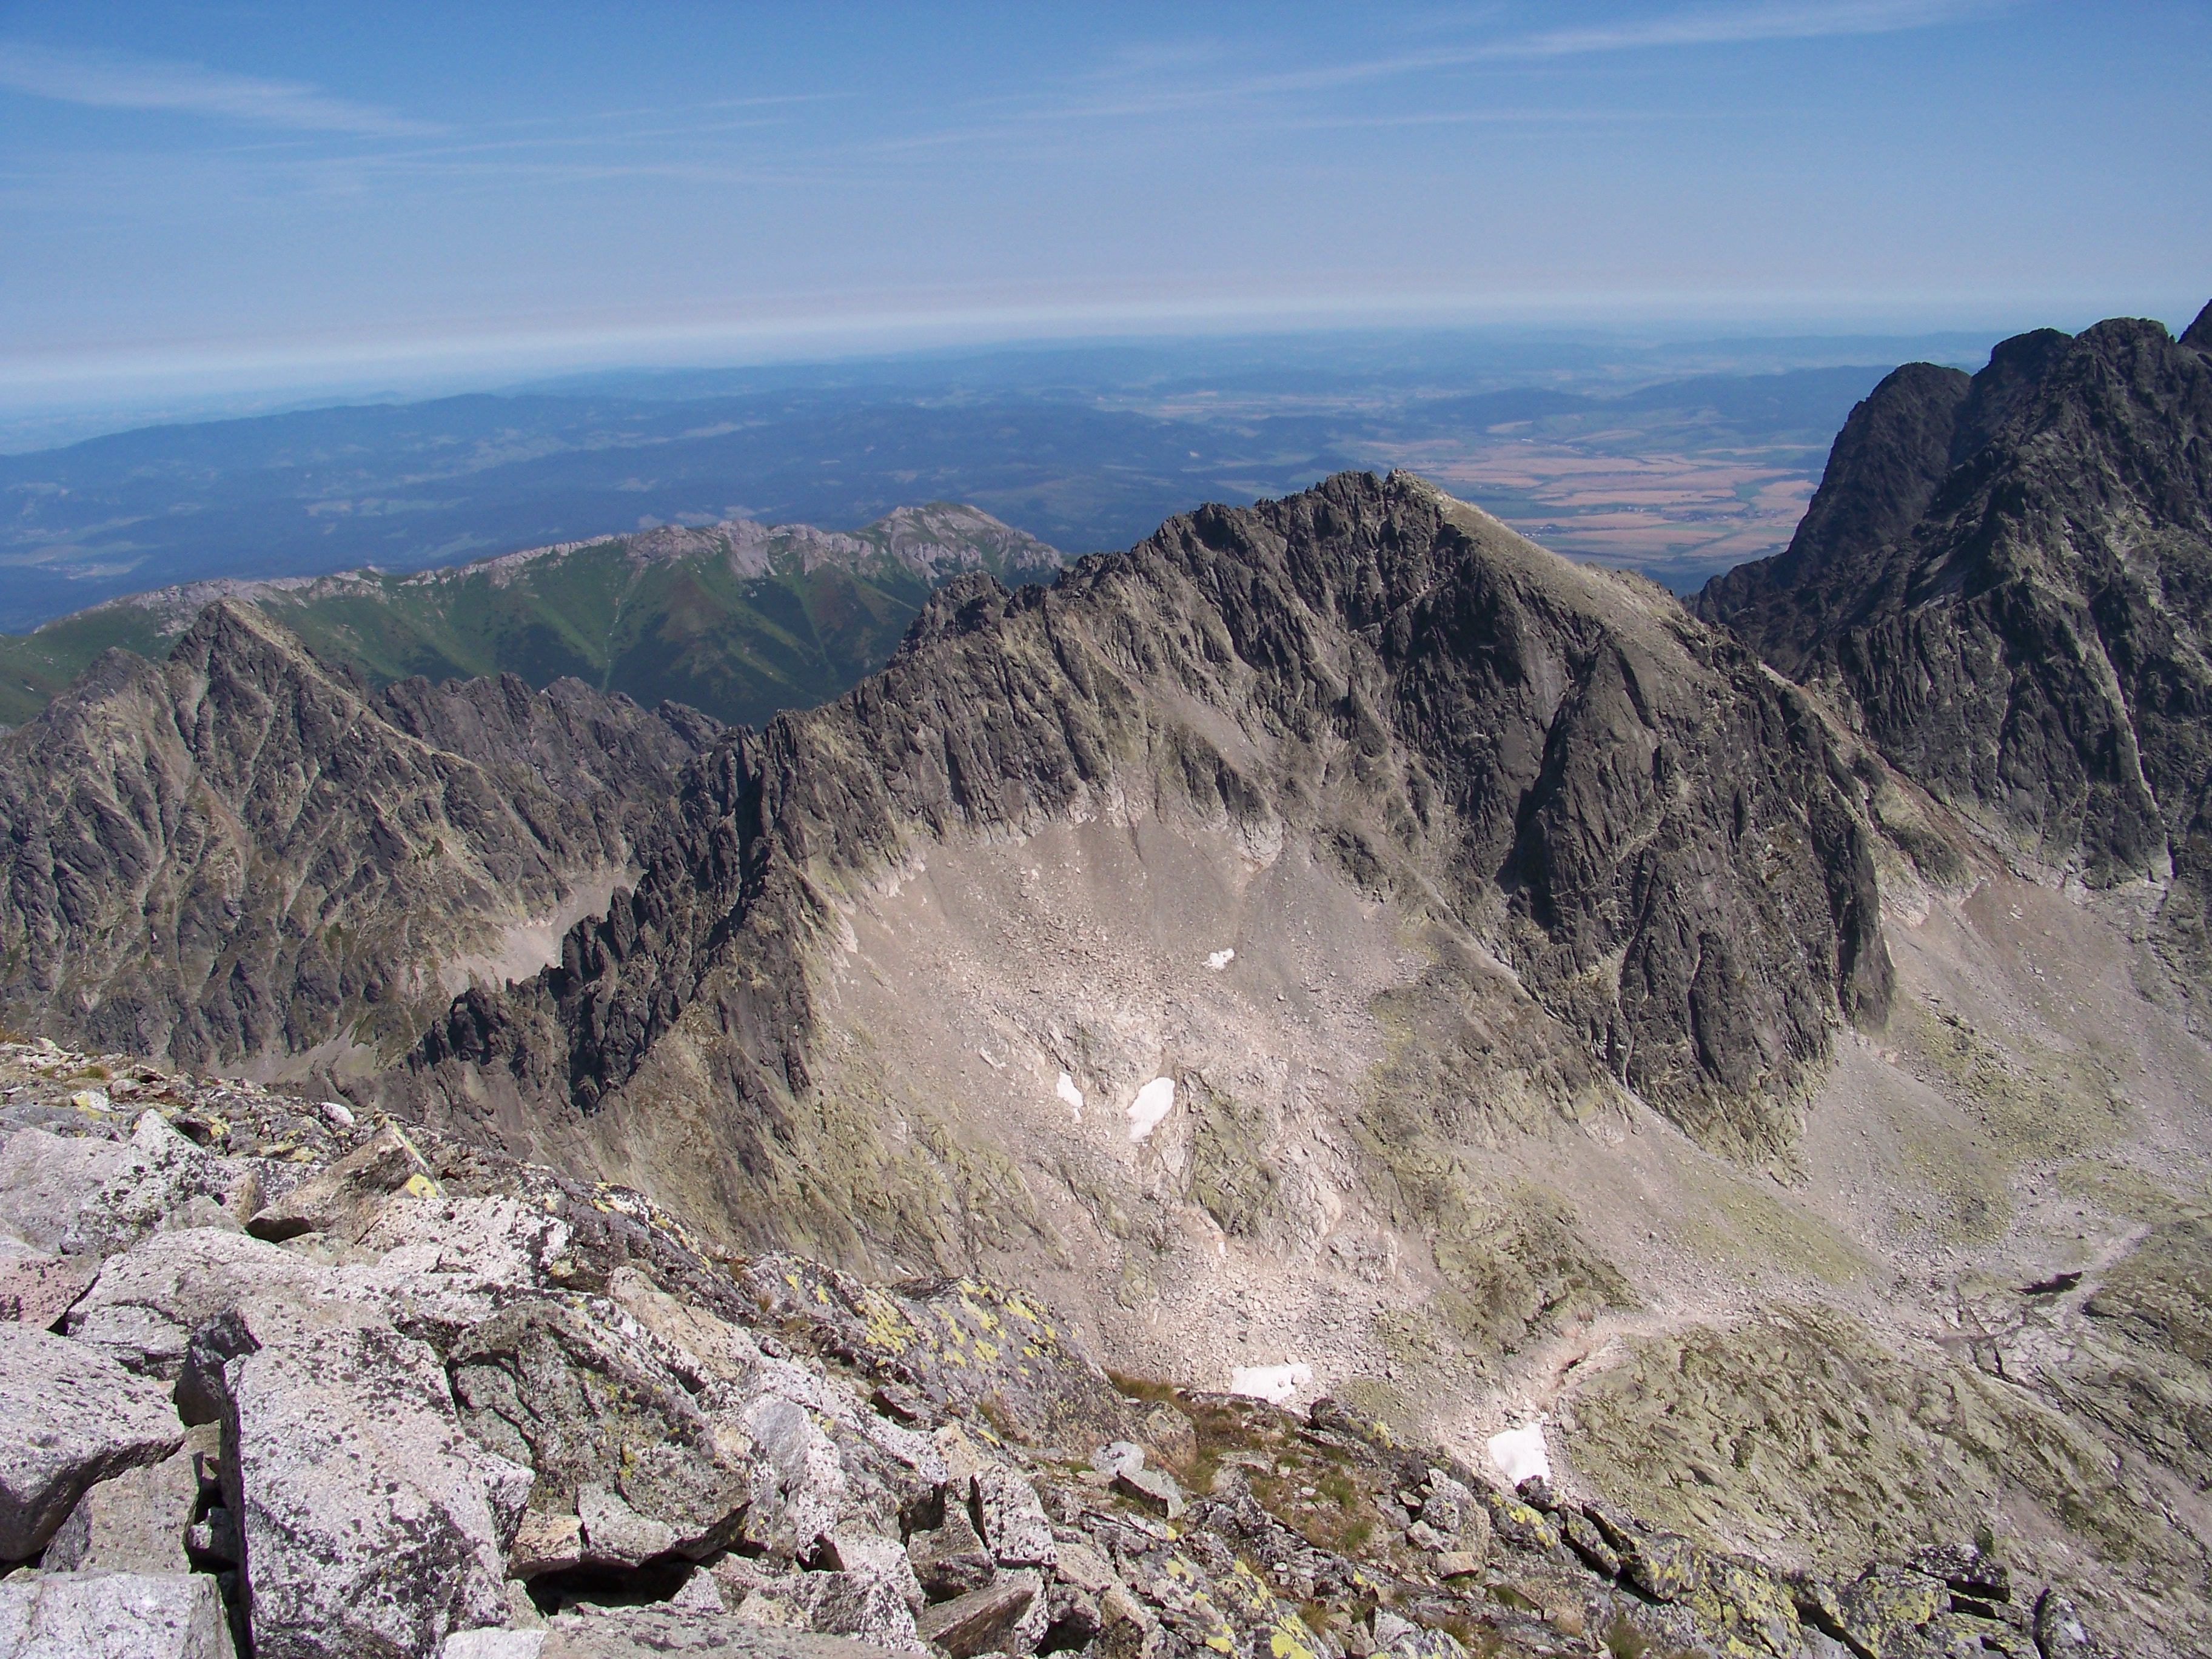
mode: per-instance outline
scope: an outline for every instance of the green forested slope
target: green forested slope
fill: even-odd
[[[1061,562],[1054,549],[971,507],[941,503],[902,509],[850,534],[737,521],[696,529],[672,526],[409,574],[366,570],[309,579],[194,584],[108,602],[21,635],[0,635],[0,724],[29,720],[103,651],[118,647],[158,659],[206,604],[226,594],[244,599],[283,623],[327,661],[349,665],[374,685],[419,674],[434,680],[511,672],[539,687],[568,675],[652,706],[664,697],[692,704],[723,720],[759,725],[777,709],[825,702],[883,664],[930,590],[958,572],[981,568],[1013,584],[1050,574]]]

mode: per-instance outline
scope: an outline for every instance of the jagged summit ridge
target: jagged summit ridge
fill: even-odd
[[[2005,342],[1972,382],[1921,364],[1897,371],[1853,414],[1799,533],[1785,553],[1715,579],[1697,601],[1701,614],[1735,628],[1777,667],[1830,691],[1895,765],[2033,857],[2099,884],[2145,878],[2178,884],[2166,915],[2170,939],[2202,967],[2212,745],[2204,735],[2212,705],[2212,335],[2203,315],[2178,342],[2155,322],[2115,319],[2070,339],[2049,330]]]
[[[1149,821],[1224,831],[1255,850],[1294,843],[1498,968],[1474,977],[1508,1023],[1534,1023],[1510,1044],[1477,1029],[1449,1042],[1467,1066],[1512,1072],[1545,1099],[1635,1089],[1701,1137],[1758,1155],[1787,1146],[1793,1094],[1820,1066],[1835,1023],[1881,1012],[1888,975],[1857,788],[1802,700],[1642,580],[1570,565],[1408,475],[1346,474],[1285,501],[1179,517],[1128,554],[1087,558],[1050,587],[1012,591],[972,575],[936,595],[887,669],[837,702],[728,739],[690,775],[679,830],[649,852],[635,892],[571,937],[560,964],[525,986],[470,995],[417,1057],[419,1087],[452,1104],[512,1092],[525,1119],[550,1127],[678,1073],[728,1078],[740,1108],[708,1133],[731,1137],[737,1164],[808,1163],[805,1102],[826,1030],[811,957],[836,931],[833,898],[945,845],[1020,842],[1061,823]]]
[[[637,824],[654,810],[655,787],[719,729],[692,710],[649,712],[568,681],[537,694],[514,678],[434,688],[418,680],[374,692],[316,660],[294,635],[253,607],[228,599],[205,609],[163,665],[112,651],[38,720],[0,743],[0,939],[5,941],[0,1002],[11,1018],[55,1024],[186,1063],[301,1069],[311,1054],[355,1071],[404,1048],[428,1015],[477,972],[518,971],[530,957],[521,936],[564,926],[626,866]]]

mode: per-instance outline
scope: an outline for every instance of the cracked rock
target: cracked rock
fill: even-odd
[[[17,1575],[0,1583],[0,1655],[26,1659],[235,1659],[231,1633],[216,1580],[205,1575],[103,1572],[48,1572]]]
[[[106,1357],[64,1338],[16,1324],[0,1324],[0,1561],[20,1561],[40,1552],[88,1487],[125,1470],[167,1456],[181,1442],[184,1429],[161,1385],[133,1376]]]

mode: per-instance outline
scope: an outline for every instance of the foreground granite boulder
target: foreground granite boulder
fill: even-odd
[[[217,1479],[219,1439],[211,1425],[190,1431],[181,1449],[160,1462],[136,1467],[88,1489],[46,1547],[40,1564],[47,1571],[185,1573],[192,1571],[185,1540],[205,1489]]]
[[[728,1618],[644,1607],[605,1610],[563,1616],[542,1631],[470,1631],[448,1638],[437,1659],[658,1659],[702,1656],[716,1659],[883,1659],[882,1649],[836,1637],[765,1626]]]
[[[357,1310],[263,1303],[231,1317],[233,1356],[221,1368],[226,1506],[237,1516],[257,1659],[349,1659],[356,1654],[429,1654],[450,1631],[504,1622],[504,1548],[528,1489],[529,1473],[488,1455],[461,1430],[444,1370],[434,1352]]]
[[[127,1248],[149,1233],[162,1218],[200,1197],[221,1198],[233,1176],[152,1110],[139,1115],[127,1143],[88,1137],[64,1137],[33,1128],[17,1132],[0,1146],[0,1230],[43,1250],[67,1255],[100,1255]]]
[[[63,1572],[20,1575],[0,1582],[0,1655],[8,1659],[234,1659],[235,1650],[216,1581],[206,1576]]]
[[[0,1561],[21,1561],[40,1551],[87,1488],[123,1470],[165,1457],[179,1446],[184,1429],[161,1387],[126,1372],[111,1359],[57,1335],[17,1325],[0,1324]]]

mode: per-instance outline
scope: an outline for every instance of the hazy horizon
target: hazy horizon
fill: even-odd
[[[764,363],[1090,341],[1425,328],[1889,336],[2071,325],[2122,313],[2184,325],[2212,288],[2212,238],[2187,161],[2212,136],[2202,88],[2212,23],[2201,3],[2077,9],[2001,0],[1742,0],[1673,6],[1399,8],[1353,19],[1329,9],[1125,7],[1103,17],[1038,9],[662,9],[620,20],[579,8],[382,9],[372,18],[27,3],[0,9],[0,197],[17,232],[0,252],[0,407],[14,414],[117,406],[205,408],[224,398],[415,396],[588,370]]]

